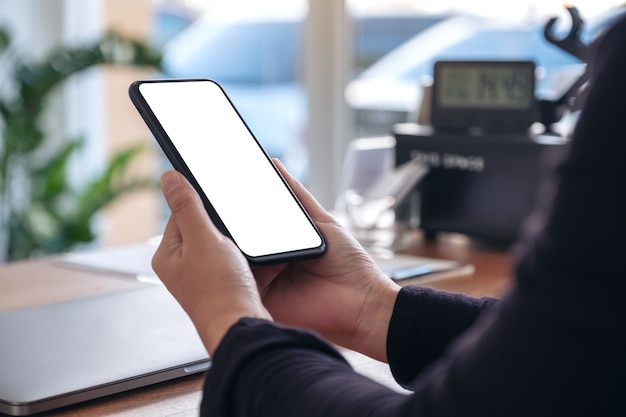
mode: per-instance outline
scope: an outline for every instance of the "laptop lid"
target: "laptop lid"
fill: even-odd
[[[146,285],[145,287],[38,307],[1,313],[0,318],[0,412],[12,415],[28,415],[204,371],[209,367],[208,355],[190,319],[166,289],[159,285]]]

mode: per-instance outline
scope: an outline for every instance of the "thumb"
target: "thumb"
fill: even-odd
[[[273,162],[298,199],[302,204],[307,212],[315,222],[324,222],[335,221],[332,217],[321,205],[309,191],[305,188],[303,184],[291,175],[279,159],[273,157]]]
[[[196,236],[201,240],[206,232],[222,236],[210,219],[198,194],[196,191],[182,174],[176,171],[170,170],[162,174],[161,181],[161,185],[163,194],[172,214],[172,219],[175,223],[184,241],[189,240],[193,240]]]

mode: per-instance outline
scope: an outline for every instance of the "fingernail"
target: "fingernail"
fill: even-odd
[[[284,168],[284,165],[283,165],[281,160],[278,158],[277,157],[273,157],[272,159],[275,165],[279,165],[279,166]]]
[[[169,192],[179,186],[181,182],[179,175],[174,171],[167,171],[162,175],[161,180],[161,187],[164,193]]]

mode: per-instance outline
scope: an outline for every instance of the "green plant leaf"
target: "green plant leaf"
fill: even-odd
[[[8,48],[11,42],[11,37],[7,29],[3,27],[0,27],[0,52],[2,52]]]
[[[147,147],[143,144],[133,145],[119,152],[112,157],[106,170],[100,175],[93,180],[81,191],[77,197],[78,204],[77,211],[77,217],[84,217],[103,208],[108,204],[124,195],[140,189],[153,188],[157,186],[157,182],[150,178],[130,178],[127,173],[128,169],[132,163]]]
[[[34,176],[40,180],[42,188],[38,191],[41,195],[41,200],[49,202],[63,192],[67,190],[68,186],[66,177],[68,164],[71,158],[82,145],[83,141],[78,140],[68,142],[63,146],[43,165],[33,171]]]
[[[72,75],[101,64],[124,65],[160,69],[161,55],[141,42],[125,38],[114,33],[108,33],[98,41],[86,46],[68,48],[61,46],[40,61],[29,61],[11,46],[9,31],[0,27],[0,53],[7,70],[0,96],[0,188],[1,204],[12,201],[14,187],[7,180],[15,173],[15,167],[27,170],[29,183],[16,193],[21,200],[26,199],[18,211],[11,209],[8,220],[9,246],[8,259],[20,259],[40,254],[55,253],[71,249],[75,244],[94,240],[93,219],[105,205],[123,195],[142,188],[155,186],[155,181],[125,177],[127,169],[141,151],[129,149],[112,158],[107,168],[81,190],[71,190],[67,177],[67,169],[70,159],[80,145],[78,141],[70,141],[54,152],[50,158],[41,161],[41,150],[49,146],[48,136],[43,128],[43,117],[47,109],[50,93]]]

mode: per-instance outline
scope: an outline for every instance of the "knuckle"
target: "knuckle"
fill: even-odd
[[[156,251],[152,258],[151,263],[152,268],[156,274],[160,277],[166,272],[167,257],[163,252],[163,250],[160,246]]]
[[[160,253],[157,251],[151,261],[151,266],[154,272],[160,277],[163,271],[161,258],[159,257]]]
[[[191,193],[187,192],[181,192],[173,196],[168,203],[172,213],[177,213],[185,211],[192,207],[198,203],[198,198]]]

